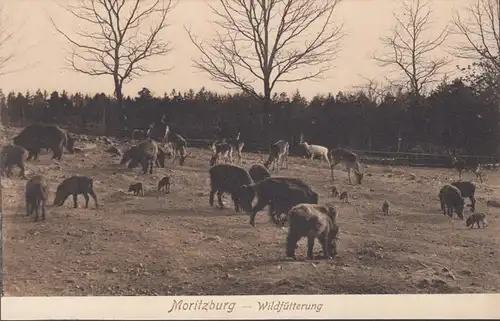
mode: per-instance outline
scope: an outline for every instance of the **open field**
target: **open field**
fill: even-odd
[[[80,142],[76,145],[86,147],[86,156],[65,154],[61,162],[51,161],[48,153],[41,154],[39,162],[27,162],[27,177],[39,172],[49,178],[52,203],[56,186],[70,174],[85,174],[93,177],[101,208],[95,210],[92,198],[88,209],[83,209],[83,197],[79,195],[79,208],[73,210],[71,196],[61,208],[47,207],[47,222],[34,222],[25,215],[23,196],[25,182],[17,178],[17,167],[11,179],[2,179],[3,213],[4,292],[6,296],[113,295],[160,295],[311,294],[453,293],[480,292],[496,292],[500,290],[500,234],[500,210],[485,205],[487,199],[500,195],[500,179],[497,172],[488,172],[485,183],[477,183],[477,211],[487,213],[489,225],[486,229],[467,229],[465,222],[442,215],[437,198],[438,188],[458,175],[450,170],[399,168],[369,166],[362,186],[348,185],[346,172],[338,165],[335,185],[342,191],[347,190],[353,195],[352,204],[343,204],[329,196],[331,183],[325,163],[321,170],[315,160],[313,165],[301,158],[290,157],[290,168],[279,174],[304,178],[320,195],[320,201],[334,201],[339,207],[340,243],[338,256],[329,261],[305,261],[306,239],[300,241],[295,263],[284,259],[286,231],[273,227],[264,211],[257,215],[256,228],[251,227],[248,215],[235,213],[231,200],[226,195],[227,209],[211,208],[208,203],[208,173],[209,151],[191,148],[193,158],[187,158],[185,166],[173,165],[168,160],[166,169],[154,168],[154,175],[143,175],[140,169],[130,170],[118,165],[119,160],[100,151],[101,142]],[[168,172],[173,180],[172,193],[166,196],[156,191],[157,181]],[[124,192],[135,180],[145,184],[145,197]],[[379,208],[385,198],[392,203],[392,215],[385,218]],[[244,153],[244,167],[248,168],[259,159],[256,155]],[[472,173],[466,173],[464,179],[472,179]],[[9,137],[13,135],[12,130],[5,129]]]

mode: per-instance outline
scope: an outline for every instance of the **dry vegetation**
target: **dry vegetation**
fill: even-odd
[[[467,229],[464,221],[449,219],[440,212],[437,196],[439,186],[457,176],[450,170],[412,169],[371,166],[365,169],[368,174],[362,186],[349,186],[346,172],[337,170],[335,183],[340,191],[348,190],[352,197],[352,204],[337,203],[339,208],[340,240],[339,255],[330,261],[305,261],[306,239],[301,240],[297,252],[298,262],[285,260],[285,230],[275,228],[269,223],[267,214],[259,213],[255,228],[250,227],[248,215],[235,213],[230,198],[226,196],[227,209],[211,208],[208,203],[208,166],[210,154],[208,150],[192,149],[192,156],[183,167],[169,165],[170,169],[155,169],[154,175],[143,175],[140,169],[130,170],[118,165],[119,160],[103,152],[98,141],[79,142],[87,156],[64,154],[62,162],[50,161],[50,154],[41,154],[39,162],[27,162],[27,177],[39,172],[49,178],[52,204],[56,185],[71,174],[85,174],[93,177],[101,208],[95,209],[92,200],[88,210],[83,209],[83,197],[79,196],[79,208],[73,210],[71,196],[61,208],[47,207],[47,222],[35,222],[26,216],[22,199],[25,182],[14,176],[10,179],[2,179],[3,196],[4,290],[6,296],[105,295],[183,295],[280,294],[325,294],[438,293],[495,292],[500,290],[500,263],[499,210],[484,204],[500,190],[498,174],[490,174],[484,184],[477,184],[477,211],[488,213],[489,226],[485,229]],[[332,185],[327,170],[300,158],[290,156],[290,169],[281,171],[282,175],[293,175],[305,179],[320,195],[320,201],[331,201],[330,190]],[[172,194],[156,193],[156,184],[168,172],[172,178]],[[125,192],[130,184],[140,180],[146,189],[144,198]],[[249,168],[259,157],[244,152],[244,167]],[[384,199],[391,203],[391,216],[384,216],[380,209]],[[13,136],[13,130],[6,130],[5,140]],[[464,179],[473,178],[468,172]]]

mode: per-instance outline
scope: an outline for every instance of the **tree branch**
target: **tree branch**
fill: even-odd
[[[335,25],[333,19],[334,9],[341,0],[219,0],[220,8],[209,5],[215,17],[216,35],[209,43],[198,41],[189,28],[185,27],[191,41],[200,53],[200,57],[193,60],[194,67],[207,73],[212,80],[220,82],[232,88],[237,88],[258,99],[270,99],[272,90],[277,82],[297,82],[310,79],[320,79],[332,67],[330,63],[338,52],[342,34],[342,24]],[[255,86],[257,81],[262,85],[264,93],[259,93]]]
[[[448,58],[441,57],[439,58],[434,57],[434,51],[440,47],[446,40],[450,33],[450,29],[448,25],[437,35],[432,37],[426,34],[430,26],[433,22],[431,20],[432,11],[427,1],[419,0],[412,0],[411,4],[405,3],[401,6],[404,18],[395,13],[393,14],[396,22],[391,31],[392,34],[381,38],[381,41],[386,50],[385,54],[379,55],[375,54],[371,57],[382,67],[392,67],[392,72],[402,75],[405,80],[399,79],[399,82],[413,92],[420,95],[425,87],[439,80],[438,76],[442,75],[442,69],[452,61]],[[393,78],[392,83],[397,82]]]
[[[77,72],[92,76],[108,75],[113,77],[116,89],[121,89],[122,84],[148,73],[161,73],[171,70],[171,68],[154,69],[147,66],[147,62],[150,58],[167,55],[171,50],[170,42],[162,40],[162,33],[168,26],[167,17],[173,8],[172,0],[156,0],[149,2],[138,0],[79,0],[78,5],[67,5],[63,7],[68,13],[87,26],[83,29],[75,31],[74,35],[70,35],[58,27],[52,18],[49,19],[56,31],[65,38],[72,48],[66,62],[71,69]],[[148,31],[144,31],[146,25],[149,25]]]

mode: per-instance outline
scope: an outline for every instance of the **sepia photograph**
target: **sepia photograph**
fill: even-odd
[[[9,297],[168,296],[173,298],[163,307],[165,313],[180,311],[219,311],[229,315],[236,309],[251,308],[267,314],[300,312],[304,316],[323,316],[333,295],[403,295],[494,294],[500,291],[500,83],[500,0],[4,0],[0,5],[0,127],[2,296]],[[228,298],[243,295],[262,296],[256,303],[241,304]],[[228,296],[227,301],[217,301],[210,296]]]

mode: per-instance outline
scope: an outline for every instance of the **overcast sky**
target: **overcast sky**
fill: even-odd
[[[0,77],[0,87],[5,91],[33,91],[40,87],[49,91],[65,89],[70,92],[78,91],[92,93],[98,92],[113,93],[113,82],[110,76],[95,78],[75,73],[64,69],[64,61],[68,46],[64,39],[55,31],[50,22],[49,17],[53,18],[60,28],[70,33],[78,22],[61,9],[58,4],[72,2],[72,0],[2,0],[4,15],[3,20],[10,30],[17,30],[15,41],[10,42],[8,49],[16,49],[18,54],[10,67],[16,68],[26,65],[31,66],[23,71]],[[277,85],[274,91],[290,93],[297,89],[309,98],[318,93],[338,92],[340,90],[350,90],[353,86],[365,83],[362,77],[382,79],[387,70],[381,69],[370,57],[373,52],[381,50],[379,38],[387,33],[394,21],[392,14],[400,9],[401,1],[391,0],[344,0],[337,8],[335,19],[345,23],[344,30],[346,35],[342,42],[342,50],[334,61],[336,66],[331,72],[328,79],[317,82],[307,82]],[[161,35],[172,42],[173,50],[169,55],[153,60],[152,65],[162,67],[174,67],[168,74],[154,74],[137,79],[126,85],[124,89],[125,94],[134,95],[143,87],[147,87],[156,94],[170,93],[173,88],[183,91],[192,88],[196,90],[204,86],[209,90],[228,91],[209,79],[207,75],[193,68],[191,59],[197,57],[198,53],[187,36],[183,26],[190,25],[197,38],[208,39],[214,27],[210,22],[213,18],[206,2],[217,5],[217,0],[180,0],[170,15],[171,25]],[[472,2],[467,0],[431,0],[434,16],[433,30],[428,34],[435,36],[446,23],[450,21],[455,10],[460,10]],[[448,44],[459,39],[450,37]],[[452,69],[460,61],[456,61],[451,64]],[[442,49],[437,54],[448,54]]]

